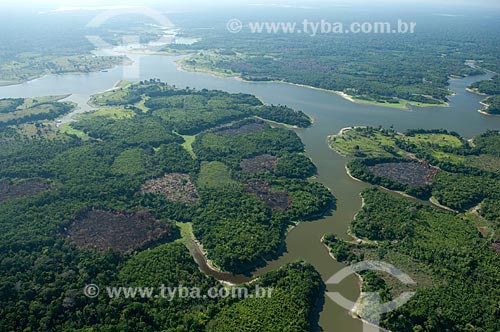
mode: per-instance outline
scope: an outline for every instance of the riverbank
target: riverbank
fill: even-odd
[[[483,101],[479,103],[483,106],[484,106],[483,109],[477,110],[480,114],[488,116],[500,116],[500,114],[494,114],[487,112],[487,110],[490,106],[491,105],[487,104]]]
[[[399,195],[406,198],[421,202],[427,202],[415,197],[410,195],[404,192],[393,190],[390,189],[382,186],[376,185],[378,187],[388,192],[391,192]],[[428,202],[429,203],[440,209],[445,210],[451,212],[458,213],[458,211],[452,209],[439,203],[440,202],[436,199],[437,198],[431,197]],[[349,169],[347,165],[345,166],[348,176],[352,179],[363,183],[367,183],[355,177],[354,177]],[[364,207],[364,202],[363,200],[363,206],[361,207]],[[352,236],[351,234],[348,235]]]
[[[338,130],[342,127],[361,122],[373,126],[380,124],[393,124],[399,130],[418,127],[430,129],[441,127],[459,132],[466,136],[471,137],[482,132],[486,129],[498,129],[500,119],[491,117],[486,123],[483,117],[476,113],[477,103],[471,94],[465,94],[460,86],[454,88],[463,98],[468,96],[469,104],[461,99],[452,100],[451,105],[454,116],[450,117],[450,112],[433,112],[433,110],[418,112],[395,112],[387,111],[382,108],[375,109],[354,103],[345,103],[338,97],[315,92],[311,89],[279,88],[260,82],[251,85],[232,80],[210,79],[211,75],[201,84],[196,84],[196,78],[177,70],[172,58],[155,57],[144,57],[141,61],[154,71],[141,71],[137,80],[146,80],[156,77],[170,84],[181,86],[188,84],[197,88],[217,89],[255,94],[268,103],[291,105],[315,117],[318,121],[308,130],[300,131],[300,135],[306,146],[307,153],[318,167],[318,181],[331,188],[338,199],[337,210],[330,216],[314,221],[301,223],[288,234],[286,240],[287,252],[275,261],[269,262],[272,269],[290,261],[304,260],[310,262],[321,273],[325,280],[338,271],[338,267],[319,241],[323,235],[333,233],[344,237],[348,223],[352,221],[352,217],[359,209],[359,193],[366,187],[363,182],[351,181],[345,171],[345,158],[336,153],[332,155],[331,148],[325,146],[326,137],[332,133],[332,128]],[[89,96],[103,91],[122,78],[122,71],[116,70],[105,74],[94,73],[78,78],[52,75],[42,80],[38,80],[32,84],[8,88],[3,92],[5,97],[30,96],[36,97],[49,86],[51,95],[67,93],[67,87],[72,85],[76,79],[83,81],[71,91],[77,96]],[[320,325],[327,331],[339,330],[346,331],[358,331],[359,321],[353,319],[331,301],[326,299],[320,315]],[[355,299],[359,293],[355,278],[340,291],[347,297]],[[88,98],[79,97],[75,99],[85,108]],[[272,270],[264,268],[264,272]],[[472,83],[467,81],[465,85]]]
[[[472,89],[468,87],[469,88],[464,89],[468,92],[476,94],[480,96],[486,97],[489,95],[479,92],[479,90],[477,89]]]
[[[51,75],[84,75],[112,69],[118,66],[125,66],[130,65],[134,62],[129,58],[125,56],[98,56],[89,53],[80,55],[64,56],[47,56],[39,58],[40,64],[39,68],[47,68],[51,64],[58,68],[57,72],[49,69],[39,70],[30,70],[26,69],[24,72],[16,72],[12,74],[6,79],[0,81],[0,87],[16,85],[28,83]],[[0,76],[4,67],[8,64],[0,64]],[[80,70],[80,67],[85,67],[87,70]]]
[[[213,277],[222,284],[226,286],[237,286],[239,283],[234,282],[227,280],[236,276],[232,274],[223,271],[212,262],[208,257],[207,251],[203,247],[200,241],[195,236],[193,232],[191,223],[183,223],[177,222],[176,225],[181,229],[181,237],[178,241],[183,243],[187,247],[196,263],[197,263],[201,272],[208,276],[212,276]],[[208,268],[211,271],[207,271]]]
[[[465,88],[467,89],[465,90],[469,92],[486,98],[482,101],[480,103],[483,107],[483,108],[476,111],[480,113],[480,114],[488,116],[500,116],[500,114],[494,114],[487,112],[487,109],[491,106],[488,104],[484,102],[490,97],[492,97],[493,96],[483,93],[479,92],[478,89]]]
[[[204,67],[195,67],[187,65],[183,62],[185,58],[175,61],[175,62],[179,71],[202,73],[217,77],[232,78],[239,81],[247,83],[255,83],[259,84],[272,83],[284,84],[303,88],[335,94],[352,103],[368,105],[372,106],[393,108],[402,110],[411,111],[410,106],[419,107],[449,107],[449,103],[445,102],[438,104],[433,104],[417,102],[402,99],[397,103],[380,102],[361,99],[342,91],[326,89],[303,84],[289,82],[282,80],[254,81],[243,79],[239,73],[227,73],[213,69]]]
[[[389,331],[380,326],[374,324],[362,318],[362,305],[363,293],[360,293],[353,307],[348,311],[350,316],[354,319],[361,321],[365,326],[370,326],[376,329],[383,331],[389,332]],[[338,261],[324,241],[324,235],[321,239],[321,242],[328,252],[329,256],[335,261]],[[362,289],[364,281],[361,275],[356,272],[352,273],[357,277],[358,281],[358,285],[359,289]]]

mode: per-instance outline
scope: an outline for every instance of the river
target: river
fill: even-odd
[[[464,89],[473,82],[490,78],[491,74],[450,81],[450,88],[457,94],[450,99],[450,107],[415,108],[410,111],[368,105],[354,104],[333,93],[280,83],[256,83],[244,82],[230,78],[215,77],[207,74],[178,71],[174,62],[178,57],[154,55],[143,56],[137,55],[129,55],[135,62],[132,66],[125,69],[125,73],[139,73],[135,80],[158,78],[165,82],[181,87],[216,89],[254,94],[266,103],[281,104],[302,110],[315,118],[312,128],[297,131],[305,145],[307,153],[318,167],[318,181],[330,188],[337,199],[337,209],[332,215],[316,221],[301,223],[290,232],[286,239],[286,253],[277,260],[270,262],[266,267],[256,271],[257,276],[289,262],[302,259],[314,265],[325,281],[344,266],[330,258],[327,249],[319,242],[323,235],[329,233],[334,233],[343,238],[348,238],[346,232],[351,221],[361,206],[360,192],[368,185],[350,179],[344,169],[347,159],[330,150],[326,140],[328,135],[337,133],[341,128],[354,125],[394,127],[398,132],[410,128],[443,128],[456,131],[468,138],[483,132],[488,129],[500,129],[500,117],[485,116],[476,111],[482,107],[479,103],[483,98]],[[90,109],[86,103],[91,95],[109,89],[118,81],[124,78],[124,68],[120,66],[103,73],[50,75],[19,85],[0,87],[0,98],[73,94],[67,99],[79,104],[82,112]],[[319,319],[319,325],[326,331],[344,331],[349,332],[362,331],[362,323],[354,318],[326,297]],[[329,291],[338,290],[346,297],[354,301],[359,294],[358,281],[354,276],[343,281],[337,288],[327,285]],[[68,121],[72,117],[65,117],[63,121]]]

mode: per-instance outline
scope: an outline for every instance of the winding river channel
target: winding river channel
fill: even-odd
[[[119,80],[128,79],[123,73],[137,73],[136,80],[159,78],[165,82],[181,87],[216,89],[254,94],[266,103],[281,104],[302,110],[315,118],[313,127],[296,131],[304,142],[307,153],[318,167],[318,181],[330,188],[337,199],[337,209],[332,215],[319,220],[302,223],[289,232],[286,241],[286,251],[278,260],[269,262],[267,266],[257,271],[254,275],[260,275],[289,262],[301,259],[313,264],[325,281],[344,266],[331,258],[320,240],[324,234],[334,233],[343,238],[348,238],[346,232],[355,214],[360,210],[361,204],[360,192],[368,185],[352,180],[345,172],[346,159],[329,149],[326,139],[328,135],[338,133],[341,128],[356,125],[393,127],[400,131],[410,128],[443,128],[456,131],[468,138],[490,129],[500,129],[500,117],[486,116],[476,112],[482,107],[479,103],[483,98],[464,89],[473,82],[490,78],[491,74],[450,81],[450,88],[457,94],[451,98],[450,107],[414,108],[410,111],[368,105],[354,104],[333,93],[282,83],[253,83],[203,74],[179,71],[174,61],[179,57],[155,55],[128,55],[136,62],[131,66],[120,66],[105,72],[81,74],[50,75],[19,85],[0,87],[0,98],[71,94],[68,100],[78,103],[82,112],[90,110],[87,102],[91,95],[109,89]],[[319,324],[324,331],[354,332],[362,330],[362,324],[326,297],[319,318]],[[335,286],[327,285],[327,290],[340,292],[346,297],[355,301],[359,294],[358,278],[352,277]],[[232,282],[245,281],[242,276],[214,275]],[[204,273],[213,274],[198,256],[197,260]],[[74,114],[61,119],[69,122]]]

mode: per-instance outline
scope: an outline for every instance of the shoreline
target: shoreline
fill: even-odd
[[[133,65],[134,61],[126,56],[123,52],[124,57],[123,62],[114,64],[108,67],[92,70],[87,72],[81,71],[72,71],[49,73],[42,73],[38,75],[34,75],[30,77],[24,79],[13,81],[4,81],[0,80],[0,87],[6,87],[25,84],[30,84],[30,83],[44,78],[48,76],[73,75],[86,75],[111,70],[120,66],[128,66]],[[79,55],[88,55],[87,53]],[[100,56],[103,57],[111,57],[109,56]],[[93,50],[91,54],[97,50]],[[113,56],[119,58],[121,56]]]
[[[363,183],[367,183],[353,176],[350,170],[347,165],[346,163],[345,168],[347,174],[352,180]],[[362,209],[364,206],[363,204]]]
[[[490,95],[483,93],[480,92],[476,89],[472,89],[468,87],[465,90],[468,92],[473,93],[477,95],[486,97]]]
[[[373,185],[387,191],[390,192],[397,194],[406,198],[411,199],[417,200],[423,202],[427,202],[415,197],[410,195],[404,192],[394,190],[378,185]],[[441,204],[439,202],[435,197],[431,197],[428,201],[429,203],[437,208],[451,212],[455,213],[459,213],[459,212]],[[351,179],[368,185],[372,185],[372,184],[369,183],[361,180],[353,176],[347,165],[345,165],[345,169],[347,174]],[[362,208],[365,206],[363,197],[362,200]],[[356,238],[357,240],[362,241],[364,241],[363,240]],[[349,235],[352,237],[351,233]]]
[[[359,128],[368,128],[365,126],[348,126],[350,127],[345,127],[340,130],[337,134],[328,135],[326,141],[328,145],[329,149],[333,151],[339,155],[345,158],[349,158],[349,156],[343,154],[332,146],[329,141],[333,138],[341,138],[344,134],[346,131],[353,130]],[[353,177],[353,179],[360,181],[358,180]],[[347,169],[347,164],[346,166],[346,171]],[[349,170],[348,173],[350,175]]]
[[[492,97],[493,96],[483,93],[480,92],[476,89],[472,89],[468,87],[468,88],[464,89],[469,92],[480,96],[485,97],[485,99],[479,103],[483,106],[485,106],[481,109],[477,110],[477,112],[483,115],[488,116],[500,116],[500,114],[494,114],[487,112],[487,109],[491,106],[488,104],[484,102],[490,97]]]
[[[355,304],[348,312],[350,316],[354,319],[361,321],[364,325],[368,325],[376,328],[382,331],[389,331],[382,327],[372,323],[362,318],[359,308],[361,307],[361,301],[363,297],[362,289],[364,281],[362,277],[359,273],[355,272],[353,274],[357,277],[358,281],[358,285],[360,290],[360,294],[356,300]],[[328,252],[329,255],[334,261],[339,262],[331,252],[329,247],[324,242],[324,236],[321,238],[321,242]],[[341,263],[346,266],[345,264]]]
[[[479,103],[485,108],[476,111],[483,115],[488,116],[500,116],[500,114],[494,114],[487,112],[487,110],[490,106],[491,105],[487,104],[484,102],[486,99]]]
[[[483,109],[479,110],[476,112],[483,114],[481,115],[490,116],[500,116],[500,114],[492,114],[487,112]]]
[[[240,82],[249,83],[256,83],[260,84],[265,83],[284,84],[304,88],[338,95],[345,100],[356,104],[365,105],[403,110],[404,111],[412,111],[408,106],[408,105],[416,107],[450,107],[449,102],[445,102],[441,104],[420,104],[409,101],[404,105],[399,104],[381,103],[374,101],[364,101],[348,94],[342,91],[320,88],[304,84],[288,82],[283,80],[257,81],[246,80],[237,74],[225,74],[221,72],[201,69],[199,70],[192,70],[192,68],[184,66],[181,59],[174,62],[176,64],[177,70],[185,72],[201,73],[221,78],[232,78]]]

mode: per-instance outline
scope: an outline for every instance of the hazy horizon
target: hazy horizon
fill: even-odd
[[[359,6],[374,7],[383,7],[387,5],[400,7],[413,6],[425,6],[434,7],[447,6],[449,10],[453,11],[457,6],[466,7],[500,8],[500,3],[495,0],[480,0],[473,2],[465,0],[440,0],[436,1],[428,0],[421,1],[413,0],[385,0],[381,2],[374,3],[367,0],[356,0],[352,1],[340,0],[334,1],[318,0],[305,2],[297,0],[275,0],[270,3],[267,3],[260,0],[218,0],[208,3],[202,0],[174,1],[166,3],[159,0],[103,0],[105,1],[91,0],[86,1],[78,0],[48,0],[44,1],[24,0],[13,3],[1,3],[0,7],[7,7],[19,9],[34,9],[39,8],[52,9],[72,7],[85,7],[130,6],[157,6],[163,8],[170,7],[174,11],[195,9],[211,7],[237,7],[253,5],[274,8],[278,7],[303,9],[312,8],[326,8]]]

